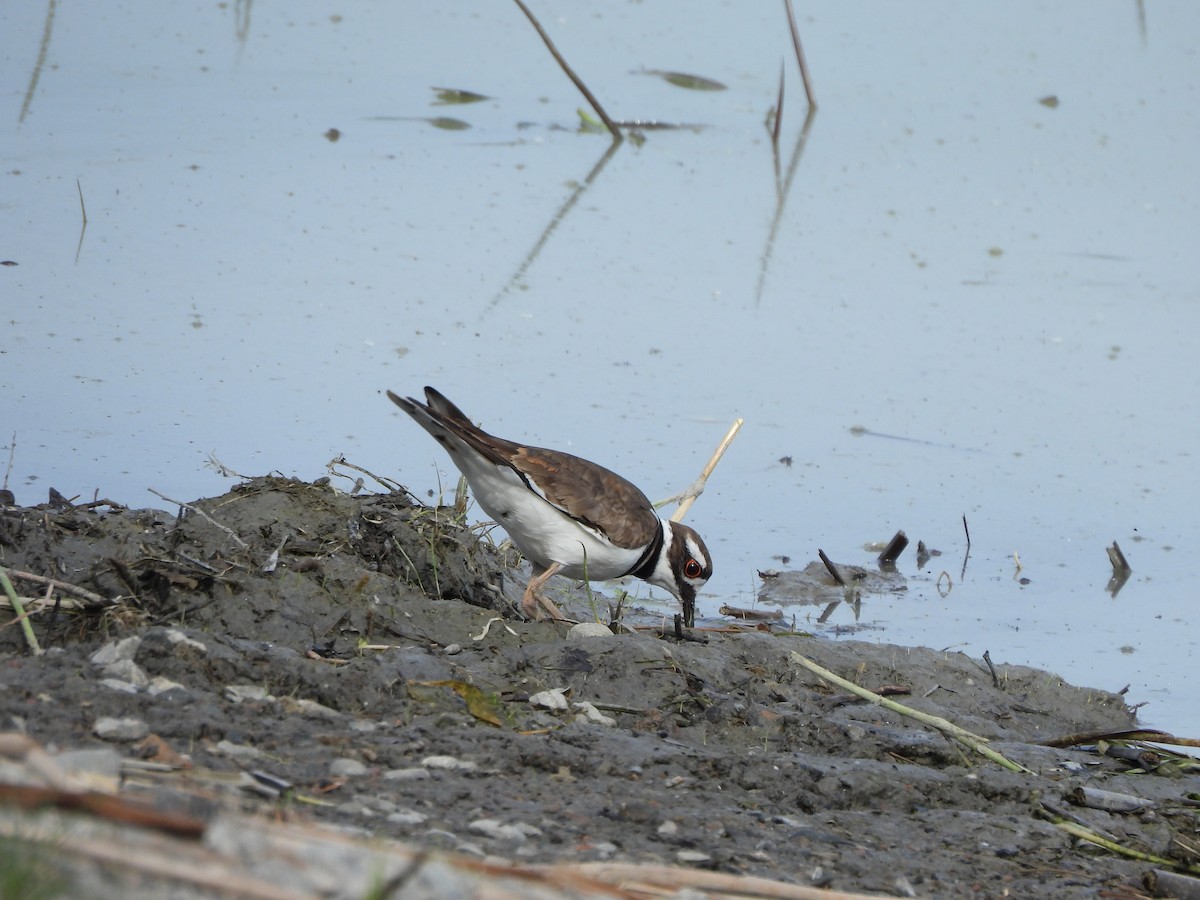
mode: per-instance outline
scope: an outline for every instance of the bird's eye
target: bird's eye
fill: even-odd
[[[691,579],[699,578],[702,573],[702,568],[697,560],[689,558],[685,563],[683,572],[686,578]]]

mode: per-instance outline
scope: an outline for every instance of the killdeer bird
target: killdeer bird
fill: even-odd
[[[535,570],[522,599],[522,613],[536,619],[540,606],[551,618],[562,619],[559,609],[540,592],[547,580],[558,573],[576,579],[603,580],[633,575],[667,590],[680,602],[690,625],[697,592],[712,575],[712,563],[702,538],[689,526],[659,518],[644,493],[630,482],[598,464],[564,452],[527,446],[488,434],[472,423],[460,409],[432,387],[425,387],[426,403],[387,392],[388,397],[443,445],[471,487],[478,503],[507,533]]]

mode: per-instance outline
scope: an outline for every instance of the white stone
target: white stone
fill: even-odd
[[[103,678],[97,683],[101,686],[123,693],[130,694],[134,694],[138,693],[139,688],[135,685],[123,680],[112,678]]]
[[[95,720],[94,733],[103,740],[137,740],[149,734],[149,728],[146,722],[136,718],[121,718],[106,717]]]
[[[150,680],[147,689],[147,693],[154,697],[172,690],[178,689],[184,691],[188,690],[184,686],[163,676],[156,676]]]
[[[228,685],[224,691],[225,698],[235,703],[261,701],[269,701],[274,699],[265,688],[257,685]]]
[[[596,707],[591,703],[587,701],[578,701],[573,706],[580,711],[580,717],[591,723],[603,725],[609,727],[614,727],[617,723],[615,719],[604,714]]]
[[[520,843],[531,837],[540,835],[542,831],[534,826],[525,823],[507,824],[494,819],[479,819],[470,823],[468,827],[471,831],[496,839],[514,841]]]
[[[609,627],[599,622],[584,622],[573,626],[568,631],[566,636],[568,640],[572,640],[602,637],[614,637],[613,633]]]
[[[359,760],[351,758],[338,758],[331,762],[329,770],[331,775],[337,777],[351,777],[364,775],[368,770],[366,765]]]
[[[169,629],[166,634],[168,640],[178,648],[181,646],[196,650],[202,653],[206,653],[207,649],[206,645],[189,637],[181,631],[177,629]]]
[[[110,665],[120,660],[132,661],[140,645],[142,639],[138,635],[110,643],[105,645],[93,653],[89,660],[94,664],[101,667]]]
[[[545,708],[554,711],[567,710],[568,702],[565,696],[565,688],[556,688],[532,694],[527,701],[532,706]]]
[[[427,756],[421,760],[421,764],[427,768],[432,769],[467,771],[473,770],[477,768],[477,764],[472,761],[460,759],[456,757],[444,755]]]
[[[418,826],[427,823],[427,816],[411,810],[402,810],[387,815],[387,821],[393,824],[405,826]]]
[[[430,779],[431,775],[428,769],[422,768],[411,767],[389,770],[383,774],[383,779],[397,781]]]
[[[109,678],[114,678],[125,681],[138,687],[148,686],[149,680],[145,672],[131,659],[119,659],[103,667],[103,674]]]

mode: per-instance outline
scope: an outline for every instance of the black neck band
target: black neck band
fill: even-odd
[[[648,579],[653,573],[657,565],[664,542],[664,523],[660,520],[657,525],[654,538],[634,565],[628,570],[627,575],[631,574],[643,580]]]

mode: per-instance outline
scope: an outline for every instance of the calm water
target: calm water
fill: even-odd
[[[945,553],[918,574],[911,549],[901,560],[910,591],[837,610],[825,630],[863,625],[856,637],[942,647],[1053,669],[1073,681],[1116,690],[1127,684],[1146,721],[1196,737],[1194,583],[1185,555],[1196,543],[1200,296],[1196,173],[1199,5],[1169,2],[839,4],[800,16],[820,108],[808,131],[782,9],[773,4],[553,4],[542,13],[554,40],[614,116],[704,126],[647,133],[606,156],[607,138],[579,130],[581,100],[513,5],[361,3],[336,15],[324,4],[8,4],[1,13],[0,257],[19,265],[0,267],[0,435],[17,435],[9,485],[24,504],[44,501],[46,489],[161,507],[147,487],[184,500],[228,489],[209,454],[237,471],[318,477],[336,454],[423,492],[451,481],[441,450],[381,395],[434,384],[498,434],[571,450],[610,465],[661,498],[689,484],[735,417],[747,423],[688,519],[705,534],[718,566],[701,609],[754,603],[760,568],[803,567],[821,548],[839,562],[867,564],[865,545],[901,529]],[[781,62],[787,78],[778,165],[763,121],[776,98]],[[1114,599],[1105,547],[1119,541],[1134,575]],[[653,72],[689,72],[722,82],[726,91],[682,90]],[[472,90],[490,98],[470,105],[437,105],[436,86]],[[944,569],[954,584],[945,596],[933,583]],[[964,576],[964,514],[973,542]],[[440,115],[470,127],[435,127]]]

